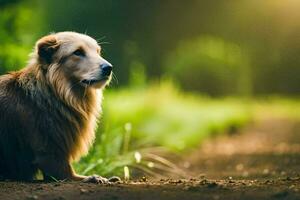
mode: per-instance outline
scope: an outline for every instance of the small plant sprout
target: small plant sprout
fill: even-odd
[[[136,163],[140,163],[142,158],[142,157],[141,153],[136,151],[134,154],[134,155],[136,162]]]
[[[51,179],[55,182],[61,182],[55,178],[56,177],[50,176]]]
[[[126,123],[124,127],[126,132],[131,132],[132,128],[132,124],[128,122],[129,123]]]
[[[128,124],[127,122],[124,126],[125,132],[124,131],[123,147],[123,154],[127,153],[129,149],[130,139],[130,137],[132,129],[132,124],[128,122]]]
[[[125,166],[124,169],[124,180],[127,181],[130,179],[130,172],[128,166]]]

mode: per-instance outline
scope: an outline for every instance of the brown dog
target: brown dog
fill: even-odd
[[[102,90],[111,80],[112,65],[100,56],[101,49],[97,42],[89,36],[73,32],[62,32],[43,37],[38,41],[27,68],[0,77],[0,175],[6,179],[23,180],[31,180],[35,178],[37,170],[41,170],[45,179],[52,177],[57,179],[82,180],[96,182],[105,182],[108,180],[97,175],[88,177],[77,175],[72,168],[71,163],[87,153],[94,139],[97,119],[101,110]]]

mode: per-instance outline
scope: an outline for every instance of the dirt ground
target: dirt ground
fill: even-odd
[[[260,120],[247,128],[236,134],[217,137],[209,140],[202,145],[198,150],[188,153],[190,154],[176,163],[186,170],[186,179],[176,179],[138,180],[125,183],[121,183],[110,185],[100,185],[70,182],[66,183],[30,183],[0,182],[0,200],[4,199],[54,199],[58,200],[71,199],[127,199],[131,200],[140,199],[160,199],[164,200],[175,199],[186,200],[202,199],[300,199],[300,122],[280,119],[271,119],[267,120]]]

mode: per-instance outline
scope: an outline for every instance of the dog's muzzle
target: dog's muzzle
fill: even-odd
[[[83,84],[88,85],[92,85],[100,82],[104,82],[110,79],[110,75],[111,77],[113,67],[112,66],[110,63],[102,63],[104,64],[100,64],[101,73],[99,74],[101,74],[99,78],[95,79],[85,79],[81,81]]]

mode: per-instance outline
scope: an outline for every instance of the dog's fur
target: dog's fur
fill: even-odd
[[[62,32],[43,37],[37,43],[28,65],[24,69],[4,75],[0,77],[0,175],[6,179],[25,180],[33,180],[38,169],[42,171],[45,179],[52,177],[59,179],[81,180],[87,177],[77,175],[72,168],[71,162],[79,159],[82,155],[86,154],[95,137],[94,131],[96,126],[97,118],[101,110],[102,90],[110,80],[111,75],[104,77],[100,65],[109,63],[100,56],[101,49],[95,40],[86,35],[73,32]]]

